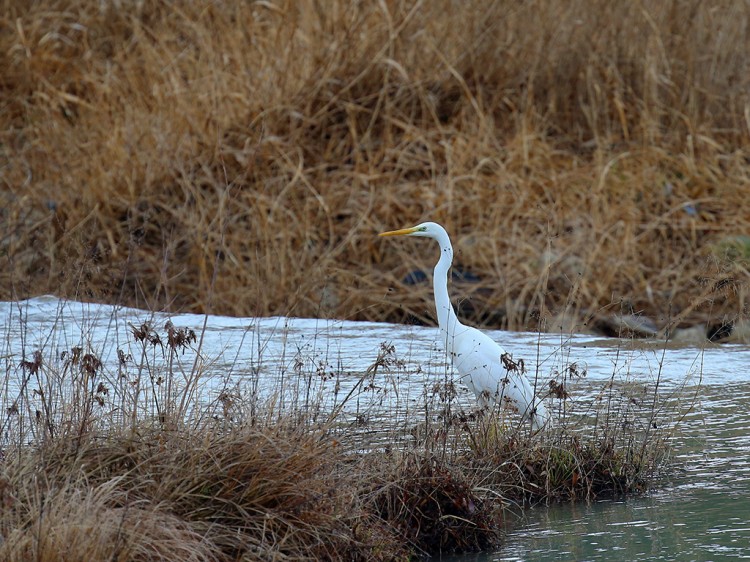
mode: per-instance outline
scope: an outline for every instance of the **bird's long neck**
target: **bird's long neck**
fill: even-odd
[[[450,301],[447,287],[449,270],[451,266],[453,257],[453,250],[449,239],[446,233],[445,237],[437,240],[440,245],[441,253],[440,258],[434,269],[433,282],[434,295],[438,322],[441,333],[441,338],[445,342],[447,351],[452,352],[454,335],[456,329],[460,324]]]

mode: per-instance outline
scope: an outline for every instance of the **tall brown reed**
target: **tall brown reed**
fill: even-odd
[[[477,321],[510,327],[539,326],[567,309],[579,324],[611,309],[645,312],[661,322],[746,314],[747,272],[744,265],[715,256],[717,241],[748,230],[748,37],[746,2],[656,1],[625,3],[570,1],[375,2],[273,3],[51,1],[35,3],[4,0],[0,33],[2,201],[0,299],[46,292],[150,307],[249,315],[287,314],[385,320],[430,319],[427,285],[405,291],[399,281],[411,270],[430,267],[429,250],[416,246],[383,248],[373,236],[378,230],[430,219],[442,222],[455,237],[458,264],[479,276],[482,283],[463,287]]]

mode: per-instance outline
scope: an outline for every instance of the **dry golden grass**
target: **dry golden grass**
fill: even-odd
[[[117,346],[119,366],[107,365],[92,351],[57,349],[59,322],[43,340],[43,349],[24,351],[24,361],[7,354],[2,385],[6,392],[0,422],[0,560],[12,562],[97,561],[403,560],[426,554],[498,548],[509,506],[627,496],[645,491],[665,464],[670,438],[689,404],[679,403],[688,393],[659,390],[659,373],[651,384],[621,381],[613,375],[600,389],[568,394],[572,379],[584,376],[573,364],[539,384],[552,391],[546,398],[553,424],[535,434],[514,414],[467,409],[459,403],[454,383],[433,381],[431,390],[411,404],[411,412],[367,419],[368,403],[385,399],[356,384],[343,400],[332,403],[316,391],[317,364],[300,361],[294,372],[300,383],[286,388],[272,371],[254,372],[238,361],[232,383],[212,361],[193,363],[192,371],[175,358],[198,347],[192,332],[168,322],[161,331],[145,325],[129,327],[135,350],[142,345],[145,355],[139,358],[121,338],[110,338],[98,354],[111,358],[107,345]],[[404,368],[391,345],[382,345],[377,357],[364,374],[375,388],[375,373],[397,382]],[[253,378],[269,392],[261,397],[245,384]]]
[[[475,321],[512,328],[551,325],[566,311],[575,324],[612,310],[644,312],[663,324],[711,317],[728,320],[747,313],[747,264],[716,257],[715,243],[750,228],[748,27],[746,2],[658,1],[616,3],[596,1],[344,2],[140,2],[51,0],[33,3],[4,0],[0,19],[2,210],[0,299],[51,292],[68,297],[120,302],[151,308],[247,315],[283,314],[388,320],[432,318],[428,284],[407,291],[399,282],[410,270],[431,268],[435,251],[415,242],[385,245],[374,233],[431,219],[443,223],[453,235],[459,264],[481,278],[481,284],[464,286]]]
[[[553,430],[532,435],[517,426],[503,425],[497,416],[427,425],[412,447],[376,447],[366,452],[356,451],[357,431],[332,430],[288,414],[246,419],[244,423],[216,423],[209,417],[200,425],[142,423],[136,427],[91,428],[88,432],[61,432],[37,442],[4,448],[0,466],[0,558],[10,562],[115,560],[119,561],[350,560],[405,560],[427,553],[462,552],[498,548],[503,538],[503,520],[514,519],[507,506],[628,496],[648,489],[668,450],[661,431],[648,435],[624,421],[633,417],[618,415],[612,426],[577,436],[574,417],[561,419]]]
[[[183,560],[198,561],[327,559],[332,560],[394,559],[411,551],[410,544],[400,540],[387,523],[358,498],[366,474],[331,445],[332,440],[312,430],[277,426],[218,433],[209,430],[149,431],[131,433],[97,434],[74,447],[62,437],[39,448],[29,447],[7,459],[3,466],[4,508],[0,523],[4,539],[0,549],[2,560],[88,560]]]

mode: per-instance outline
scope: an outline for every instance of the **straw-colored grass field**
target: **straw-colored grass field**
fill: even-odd
[[[430,322],[429,283],[406,288],[400,282],[411,270],[431,268],[437,251],[424,242],[386,243],[375,238],[378,231],[435,219],[452,232],[458,264],[481,280],[456,289],[472,299],[465,307],[475,321],[501,327],[544,327],[567,310],[574,323],[613,311],[645,313],[661,324],[710,318],[730,321],[747,313],[748,250],[745,235],[750,225],[750,92],[748,6],[744,1],[527,1],[241,2],[203,1],[143,2],[50,0],[42,2],[3,1],[0,21],[2,230],[0,234],[0,299],[47,293],[154,308],[245,315],[284,314],[398,321],[410,316]],[[738,240],[739,251],[723,251]]]

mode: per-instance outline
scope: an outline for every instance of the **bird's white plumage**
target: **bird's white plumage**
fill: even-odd
[[[447,289],[448,272],[452,263],[453,251],[448,234],[442,226],[433,222],[426,222],[411,228],[381,233],[381,237],[402,235],[426,237],[436,240],[440,244],[441,256],[434,269],[433,285],[438,321],[442,343],[462,381],[475,393],[480,404],[509,404],[525,418],[530,419],[535,430],[547,423],[548,415],[542,401],[535,397],[534,390],[526,376],[519,370],[509,369],[502,359],[506,351],[487,335],[475,328],[466,326],[460,323],[450,302]]]

